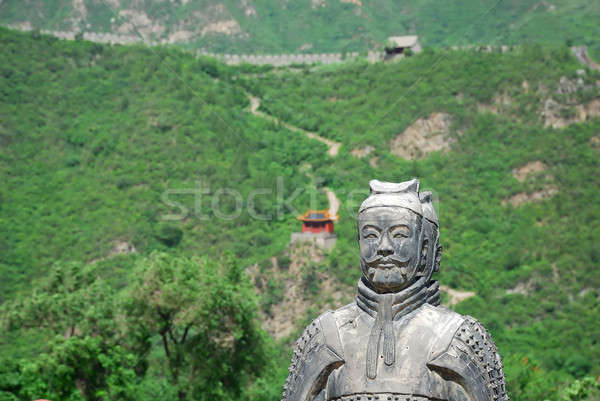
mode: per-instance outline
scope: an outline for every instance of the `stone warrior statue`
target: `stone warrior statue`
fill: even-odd
[[[283,401],[331,400],[342,401],[392,400],[401,401],[431,400],[472,401],[507,401],[502,363],[491,337],[482,325],[470,316],[463,316],[440,306],[439,285],[430,278],[439,267],[442,249],[438,242],[438,222],[429,191],[419,193],[419,182],[415,180],[401,183],[390,183],[373,180],[370,184],[371,194],[360,206],[358,217],[358,237],[362,274],[358,284],[358,295],[356,301],[337,310],[325,312],[310,324],[296,343],[283,395]]]

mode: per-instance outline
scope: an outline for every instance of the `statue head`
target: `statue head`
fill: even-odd
[[[374,180],[370,182],[371,195],[361,204],[358,215],[358,236],[362,273],[365,280],[378,292],[395,292],[406,288],[425,275],[428,243],[429,239],[424,237],[423,223],[424,215],[422,204],[418,194],[419,184],[417,179],[401,183],[390,183]]]

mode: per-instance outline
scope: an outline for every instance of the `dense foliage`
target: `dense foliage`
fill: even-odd
[[[41,0],[29,1],[25,8],[20,0],[5,0],[0,5],[0,24],[27,25],[40,29],[81,32],[117,32],[135,37],[139,35],[156,40],[173,36],[177,42],[186,42],[185,46],[223,53],[270,53],[363,51],[382,46],[389,36],[418,34],[423,44],[429,46],[471,45],[475,44],[494,45],[521,44],[525,42],[588,45],[596,55],[600,55],[600,42],[598,38],[598,21],[600,17],[600,6],[597,1],[573,0],[541,1],[537,0],[506,1],[488,0],[483,1],[429,0],[300,0],[276,2],[269,0],[174,1],[132,0],[97,1],[93,0]]]
[[[130,284],[122,291],[110,284],[99,264],[57,263],[51,268],[47,278],[40,281],[33,294],[2,305],[2,326],[9,331],[35,332],[48,343],[33,346],[39,351],[34,358],[16,359],[3,355],[0,373],[0,399],[36,399],[42,397],[60,400],[137,400],[160,395],[163,399],[196,400],[239,399],[252,381],[266,369],[276,370],[272,359],[277,356],[256,321],[257,306],[254,293],[238,264],[227,260],[221,265],[209,260],[198,260],[154,252],[148,258],[139,258],[127,276]]]
[[[284,270],[291,264],[285,249],[298,211],[327,204],[320,188],[327,185],[343,202],[336,230],[340,239],[324,264],[307,270],[301,280],[308,300],[326,297],[314,283],[319,272],[352,286],[358,277],[353,208],[363,195],[369,178],[398,180],[416,176],[437,194],[444,256],[439,279],[452,288],[475,291],[477,295],[456,305],[459,312],[471,314],[489,328],[503,356],[512,400],[597,400],[600,359],[599,254],[595,246],[600,235],[598,156],[600,121],[592,116],[558,130],[545,126],[541,112],[549,97],[564,106],[563,118],[572,118],[575,108],[598,99],[598,72],[581,69],[565,47],[531,46],[509,54],[429,51],[393,64],[354,63],[346,66],[267,71],[248,67],[232,68],[174,50],[59,41],[51,37],[0,30],[0,330],[0,399],[102,400],[161,399],[277,400],[289,358],[289,338],[279,344],[261,330],[257,310],[260,304],[266,313],[285,296],[279,284],[267,277],[267,289],[257,298],[244,269],[275,256]],[[411,161],[390,154],[390,141],[415,121],[440,111],[452,116],[451,149]],[[343,143],[335,159],[326,155],[326,145],[249,113],[248,92],[262,99],[261,109],[287,122]],[[536,192],[550,185],[557,190],[551,197],[517,206],[504,201],[516,194]],[[542,161],[546,170],[519,182],[512,170],[532,161]],[[582,78],[581,88],[571,93],[556,93],[561,77],[573,81]],[[367,158],[356,158],[349,151],[369,145],[374,149]],[[298,328],[319,310],[311,310],[298,318]],[[507,99],[492,112],[498,98]],[[237,193],[243,205],[238,216]]]

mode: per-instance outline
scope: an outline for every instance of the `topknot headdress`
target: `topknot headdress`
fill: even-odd
[[[418,194],[420,199],[423,212],[423,217],[432,223],[437,227],[439,226],[438,218],[433,205],[432,200],[433,196],[431,191],[425,191]]]
[[[370,195],[362,203],[359,209],[359,214],[370,208],[377,207],[400,207],[408,209],[419,215],[423,216],[423,208],[418,194],[419,188],[419,182],[416,178],[411,180],[399,183],[382,182],[377,180],[371,180],[369,184],[370,186]]]

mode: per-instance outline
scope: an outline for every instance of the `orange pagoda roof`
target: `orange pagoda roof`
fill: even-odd
[[[332,221],[336,221],[339,217],[336,215],[331,217],[328,210],[308,210],[305,214],[297,217],[298,220],[305,221],[317,222]]]

